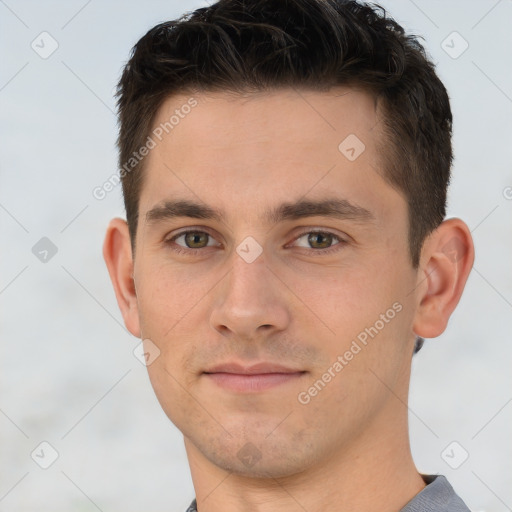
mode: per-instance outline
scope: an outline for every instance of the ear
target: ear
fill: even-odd
[[[418,304],[413,325],[413,329],[415,334],[424,338],[435,338],[445,331],[450,317],[458,303],[463,291],[474,261],[474,244],[468,227],[461,219],[453,218],[444,221],[427,239],[422,250],[420,269],[418,273]]]
[[[141,336],[136,293],[133,276],[133,260],[131,248],[129,230],[126,221],[120,218],[115,218],[109,224],[106,234],[103,247],[103,254],[114,289],[118,304],[122,314],[127,329],[135,336],[140,338]]]

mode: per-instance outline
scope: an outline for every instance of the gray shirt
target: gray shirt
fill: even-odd
[[[400,512],[470,512],[469,509],[462,500],[454,491],[452,487],[444,476],[440,475],[422,475],[427,485],[427,486],[402,508]],[[197,512],[196,498],[194,499],[186,512]]]

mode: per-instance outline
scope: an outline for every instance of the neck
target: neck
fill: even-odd
[[[277,507],[283,512],[302,510],[313,512],[329,509],[337,511],[354,510],[369,512],[378,509],[382,512],[395,512],[399,510],[425,487],[425,483],[415,468],[410,451],[407,421],[407,409],[397,401],[396,406],[388,409],[356,439],[351,440],[350,446],[344,446],[332,451],[328,458],[320,460],[298,473],[279,478],[251,478],[223,470],[204,457],[202,453],[185,437],[185,444],[196,495],[198,512],[273,512]]]

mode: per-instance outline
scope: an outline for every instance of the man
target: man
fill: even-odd
[[[412,459],[408,437],[407,404],[411,359],[424,339],[440,336],[459,300],[475,258],[469,227],[461,219],[444,219],[451,163],[451,113],[448,97],[422,47],[380,8],[341,0],[223,0],[174,21],[157,25],[137,43],[119,84],[120,163],[127,220],[112,219],[105,238],[104,255],[126,326],[133,335],[143,339],[150,380],[165,414],[182,431],[196,496],[189,509],[202,512],[330,510],[385,511],[468,511],[444,476],[420,475]]]

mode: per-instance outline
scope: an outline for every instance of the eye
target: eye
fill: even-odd
[[[185,230],[165,240],[164,243],[169,246],[174,251],[179,254],[198,254],[207,247],[219,247],[221,244],[215,241],[212,235],[205,231],[197,230]],[[309,253],[315,253],[319,255],[323,255],[340,250],[347,242],[337,235],[328,231],[320,230],[310,230],[302,233],[294,240],[293,246],[309,249]]]
[[[186,231],[183,231],[164,241],[164,243],[171,246],[173,250],[179,253],[187,253],[189,254],[204,249],[205,247],[218,246],[221,244],[210,242],[214,242],[213,238],[208,232],[197,230],[190,230]],[[179,239],[183,239],[183,243],[178,243]]]
[[[314,252],[320,252],[323,254],[339,250],[336,246],[342,246],[346,242],[338,236],[327,231],[314,230],[312,231],[305,232],[295,239],[296,246],[312,249],[313,248]],[[333,240],[338,242],[333,244]],[[296,243],[303,240],[300,244]]]

